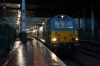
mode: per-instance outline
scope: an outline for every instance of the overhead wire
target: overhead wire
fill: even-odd
[[[69,1],[65,4],[67,5],[62,6],[53,16],[57,14],[57,13],[61,11],[61,9],[62,9],[68,5],[69,4],[71,4],[69,3],[73,1]],[[61,0],[59,0],[59,1],[60,1]]]

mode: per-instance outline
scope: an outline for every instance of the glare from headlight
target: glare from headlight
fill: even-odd
[[[74,39],[77,40],[78,40],[78,38]]]
[[[52,41],[57,41],[57,39],[55,38],[53,38]]]

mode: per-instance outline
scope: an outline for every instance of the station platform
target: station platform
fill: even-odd
[[[27,42],[28,43],[24,44],[20,41],[21,40],[15,41],[15,43],[12,50],[10,51],[9,56],[5,62],[4,62],[2,66],[68,66],[64,63],[52,52],[44,45],[40,42],[33,38],[32,40],[27,40]]]

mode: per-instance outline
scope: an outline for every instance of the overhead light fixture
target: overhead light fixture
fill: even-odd
[[[19,21],[19,18],[18,19]]]
[[[21,14],[21,12],[22,11],[18,10],[18,14]]]
[[[18,14],[18,18],[19,17],[22,15]]]
[[[44,21],[42,24],[44,25]]]
[[[3,8],[4,9],[6,9],[5,5]]]
[[[17,4],[17,7],[20,7],[20,4]]]
[[[19,25],[19,21],[17,21],[17,25]]]

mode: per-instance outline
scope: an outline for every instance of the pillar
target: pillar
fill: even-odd
[[[21,29],[20,34],[20,38],[23,43],[26,43],[26,15],[25,11],[26,13],[25,6],[25,0],[22,0],[22,4],[21,17]]]
[[[94,7],[91,7],[91,37],[94,38]]]
[[[5,22],[5,8],[6,10],[5,5],[5,0],[3,0],[3,13],[4,11],[3,18],[3,22]],[[2,44],[4,48],[5,46],[5,42],[4,44],[5,40],[6,39],[2,39]],[[4,32],[2,27],[2,30],[3,34],[1,35],[4,35]],[[8,46],[8,42],[7,40],[7,44]],[[7,34],[8,34],[8,33],[7,32]],[[7,39],[8,41],[8,38]]]
[[[78,30],[80,30],[80,16],[78,16]]]
[[[83,16],[83,25],[84,25],[83,29],[86,30],[86,15],[84,11]]]

